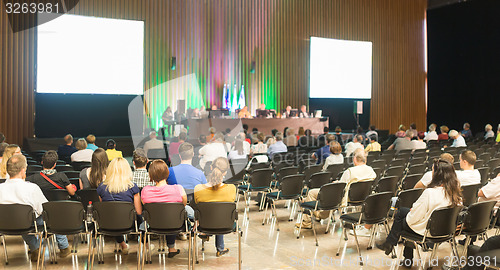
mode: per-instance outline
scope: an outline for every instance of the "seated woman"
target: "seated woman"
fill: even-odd
[[[335,141],[333,141],[329,143],[330,149],[330,153],[331,153],[325,160],[325,161],[323,168],[323,172],[327,170],[328,166],[336,164],[343,164],[344,162],[344,157],[342,154],[342,148],[339,142]],[[335,177],[337,176],[332,176]]]
[[[247,159],[247,156],[244,150],[243,142],[241,139],[237,139],[235,142],[234,148],[229,152],[228,157],[229,160],[238,159]]]
[[[149,167],[149,178],[157,184],[154,186],[146,186],[142,189],[141,196],[143,204],[152,203],[183,203],[186,208],[189,217],[194,218],[194,211],[190,206],[186,206],[187,202],[187,196],[184,189],[181,185],[170,185],[166,182],[169,175],[169,168],[163,160],[154,160]],[[175,249],[175,241],[176,235],[166,235],[168,249],[168,258],[171,258],[180,253],[180,249]]]
[[[123,157],[117,157],[110,162],[106,172],[106,177],[102,183],[97,187],[97,192],[101,201],[124,201],[133,203],[137,214],[142,215],[142,207],[139,188],[136,184],[132,182],[132,172],[129,164]],[[125,242],[123,236],[119,236],[115,238],[117,243],[120,245],[123,255],[128,255],[128,246]]]
[[[378,248],[384,250],[386,255],[389,255],[398,241],[402,231],[424,235],[427,223],[433,211],[438,208],[461,205],[462,197],[460,186],[453,164],[443,159],[439,159],[434,162],[432,170],[432,181],[419,198],[413,205],[411,209],[405,208],[400,208],[396,213],[391,230],[386,240],[383,244],[377,244]],[[413,249],[405,246],[404,251],[405,264],[408,260],[413,261]]]
[[[80,189],[94,189],[98,187],[105,178],[107,169],[109,164],[108,155],[107,157],[106,151],[102,148],[98,148],[93,152],[91,162],[91,168],[84,168],[80,173]]]
[[[11,156],[18,154],[21,154],[21,150],[19,146],[14,144],[9,144],[5,149],[2,157],[2,161],[0,163],[0,179],[8,179],[9,177],[8,173],[7,172],[7,162]]]
[[[195,187],[194,193],[195,203],[206,202],[235,202],[236,188],[232,183],[227,185],[223,183],[223,179],[229,168],[229,163],[227,159],[222,157],[219,157],[213,161],[211,168],[211,172],[208,178],[208,184],[200,184]],[[229,252],[230,249],[224,248],[224,240],[223,235],[216,235],[216,247],[217,251],[216,256],[219,257]]]
[[[257,144],[255,144],[251,145],[250,151],[250,155],[256,159],[259,163],[268,162],[267,151],[268,148],[266,144],[264,144],[265,136],[261,131],[257,135]]]
[[[71,161],[74,162],[91,162],[91,159],[94,151],[91,149],[87,149],[87,143],[85,139],[80,138],[76,141],[75,146],[75,148],[79,151],[74,152],[71,156]]]

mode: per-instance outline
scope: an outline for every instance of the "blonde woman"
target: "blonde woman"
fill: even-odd
[[[211,172],[207,180],[208,180],[207,184],[200,184],[195,187],[194,192],[195,203],[204,202],[234,202],[235,198],[236,190],[235,186],[231,184],[227,185],[223,183],[223,179],[229,168],[229,163],[227,159],[222,157],[219,157],[213,161],[211,168]],[[223,235],[216,235],[216,245],[217,251],[216,256],[219,257],[229,252],[229,249],[224,248],[224,240]]]
[[[14,155],[19,154],[21,154],[21,150],[19,146],[14,144],[10,144],[5,148],[0,165],[0,177],[1,179],[5,179],[9,178],[8,176],[6,167],[8,159]]]
[[[132,182],[132,172],[129,164],[123,157],[117,157],[110,162],[106,172],[106,177],[97,189],[97,192],[101,201],[124,201],[134,203],[135,209],[138,215],[142,214],[142,207],[139,188],[136,184]],[[128,255],[128,246],[124,241],[123,236],[119,236],[115,238],[122,250],[123,255]]]

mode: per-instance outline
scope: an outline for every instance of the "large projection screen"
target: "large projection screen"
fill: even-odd
[[[118,94],[139,95],[143,94],[144,44],[144,21],[138,21],[100,18],[65,14],[58,17],[37,27],[37,36],[36,89],[38,93],[102,94]]]
[[[362,99],[370,99],[372,87],[372,43],[364,41],[352,41],[333,39],[315,37],[311,37],[310,42],[310,98],[339,98]]]

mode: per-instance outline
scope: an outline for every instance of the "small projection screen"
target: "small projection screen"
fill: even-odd
[[[101,18],[64,14],[37,27],[37,35],[36,92],[41,93],[95,94],[116,94],[143,95],[144,43],[144,21],[139,21]]]
[[[311,37],[310,42],[310,98],[338,98],[361,99],[371,99],[372,81],[372,43],[364,41],[352,41],[315,37]]]

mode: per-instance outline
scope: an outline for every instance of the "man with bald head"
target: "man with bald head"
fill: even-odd
[[[67,134],[64,138],[65,144],[58,147],[57,153],[60,159],[63,160],[68,161],[72,160],[70,158],[73,153],[77,151],[77,150],[73,145],[72,147],[73,141],[73,137],[71,134]]]

